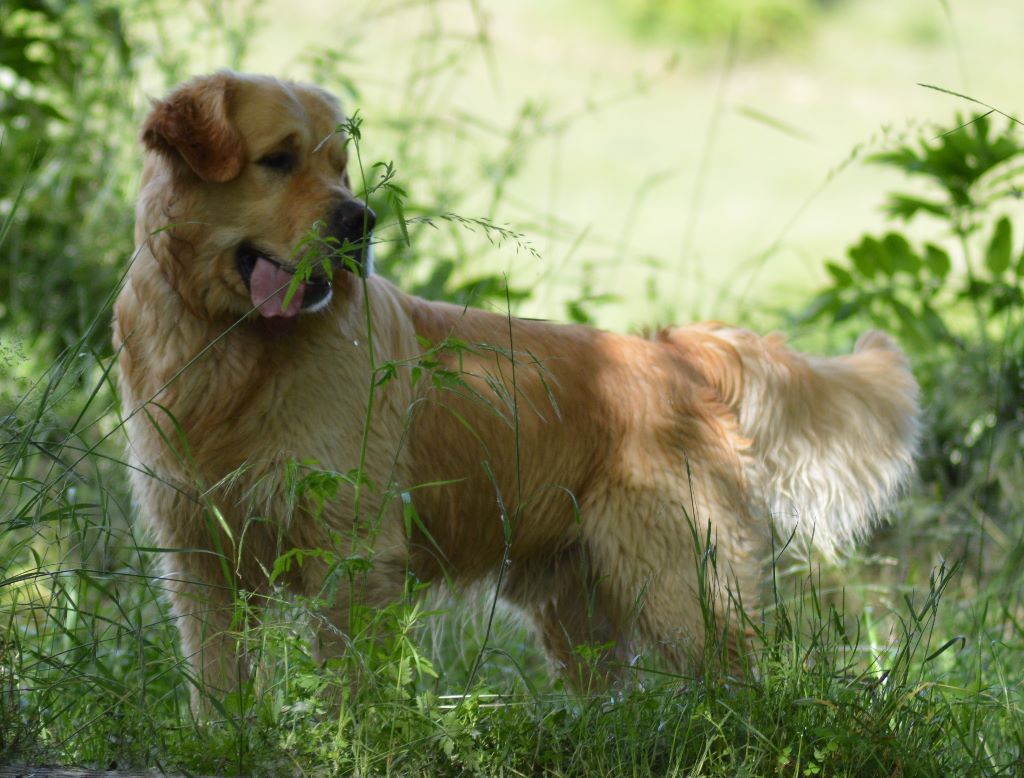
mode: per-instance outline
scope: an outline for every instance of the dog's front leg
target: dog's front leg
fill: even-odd
[[[380,610],[402,600],[409,563],[408,544],[399,532],[382,532],[371,546],[361,543],[362,553],[347,554],[343,561],[330,566],[317,561],[307,562],[303,569],[301,581],[302,593],[317,603],[311,615],[312,639],[311,651],[315,660],[326,665],[333,659],[344,655],[353,644],[367,638],[372,642],[381,638]]]
[[[210,699],[221,698],[233,693],[241,693],[248,676],[248,669],[243,642],[243,628],[247,605],[234,588],[218,576],[202,577],[169,571],[165,576],[168,586],[172,610],[180,633],[182,649],[191,670],[191,706],[197,714],[211,711]]]

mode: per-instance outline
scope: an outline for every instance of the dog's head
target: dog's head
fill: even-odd
[[[317,88],[267,77],[221,72],[189,81],[155,103],[143,126],[142,141],[147,150],[136,228],[137,243],[148,242],[162,271],[193,313],[209,318],[238,317],[255,310],[264,317],[289,317],[324,309],[337,289],[352,288],[353,270],[365,275],[371,271],[370,235],[375,219],[373,212],[353,195],[346,169],[348,158],[345,136],[337,129],[344,120],[337,99]],[[296,285],[292,283],[294,270],[301,262],[314,268],[312,275]]]

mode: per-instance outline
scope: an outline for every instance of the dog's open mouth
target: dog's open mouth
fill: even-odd
[[[318,270],[307,280],[299,282],[289,300],[288,294],[294,279],[294,269],[287,268],[267,253],[261,251],[251,244],[243,242],[236,252],[236,263],[242,279],[249,291],[254,308],[265,318],[276,317],[291,318],[302,312],[314,312],[325,308],[332,296],[331,280]]]

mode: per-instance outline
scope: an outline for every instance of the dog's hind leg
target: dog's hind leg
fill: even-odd
[[[708,667],[717,655],[728,672],[738,671],[745,640],[743,611],[753,606],[758,590],[756,555],[763,546],[760,534],[735,513],[735,507],[693,501],[675,485],[666,488],[633,490],[626,504],[605,503],[583,526],[595,574],[613,596],[612,611],[626,615],[620,621],[644,648],[657,650],[671,670],[682,674]],[[628,523],[619,517],[630,515]]]
[[[589,559],[581,546],[575,545],[557,554],[513,566],[503,591],[504,598],[524,609],[529,616],[551,665],[572,687],[581,692],[599,691],[613,684],[622,677],[629,660],[629,641],[602,582],[594,577]]]

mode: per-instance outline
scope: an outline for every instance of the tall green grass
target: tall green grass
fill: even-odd
[[[891,532],[876,544],[882,559],[866,557],[826,571],[779,556],[770,567],[764,608],[742,619],[754,643],[742,675],[710,653],[699,675],[669,676],[650,656],[636,659],[632,687],[601,696],[574,695],[551,680],[524,630],[507,614],[490,621],[491,590],[450,612],[445,601],[413,599],[362,617],[344,656],[325,669],[311,658],[302,625],[315,605],[281,596],[264,620],[239,635],[262,669],[207,720],[194,720],[187,701],[194,681],[178,651],[174,624],[162,600],[154,550],[137,534],[124,484],[123,438],[111,378],[115,358],[89,353],[85,345],[109,314],[103,305],[80,341],[37,374],[25,374],[3,419],[0,552],[3,655],[0,700],[4,759],[37,762],[137,765],[219,774],[521,774],[894,775],[1012,774],[1020,765],[1023,729],[1017,668],[1024,659],[1019,575],[1006,564],[1003,575],[986,579],[923,554],[941,546]],[[930,500],[907,503],[901,519],[920,532],[928,527]],[[884,571],[896,554],[912,557],[896,579]],[[713,556],[701,555],[694,564],[713,564]]]
[[[261,663],[262,671],[209,721],[194,721],[187,705],[192,680],[177,649],[174,625],[161,599],[154,554],[134,531],[124,487],[116,413],[110,411],[109,362],[75,356],[56,361],[4,420],[2,500],[4,531],[0,548],[3,657],[0,704],[4,759],[99,765],[141,765],[219,774],[486,774],[919,775],[1010,774],[1020,766],[1024,719],[1020,716],[1019,669],[1024,652],[1019,585],[981,591],[957,565],[936,567],[921,588],[864,573],[840,586],[844,574],[777,559],[770,569],[766,606],[743,625],[755,636],[746,672],[737,677],[711,653],[702,672],[692,677],[669,676],[647,657],[637,659],[634,688],[602,696],[575,696],[549,680],[524,631],[508,616],[488,624],[489,591],[451,614],[413,600],[367,615],[345,655],[325,670],[310,657],[302,624],[310,605],[282,597],[262,624],[240,636]]]

